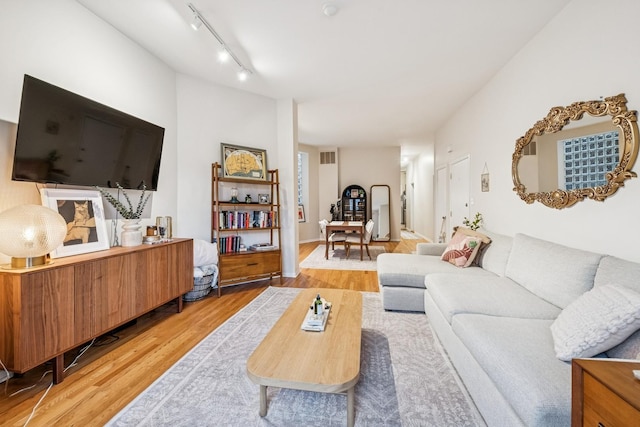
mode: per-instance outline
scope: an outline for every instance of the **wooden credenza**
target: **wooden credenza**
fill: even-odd
[[[10,371],[22,373],[50,360],[54,361],[54,382],[59,383],[63,378],[64,353],[152,310],[176,298],[178,313],[182,308],[182,295],[193,289],[193,239],[176,239],[166,243],[123,248],[116,247],[103,251],[57,259],[50,265],[29,269],[9,270],[0,268],[0,359]]]
[[[604,359],[573,359],[572,364],[572,427],[595,427],[640,426],[640,381],[634,377],[633,370],[640,369],[640,362],[617,361]]]

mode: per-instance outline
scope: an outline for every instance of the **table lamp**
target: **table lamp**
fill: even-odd
[[[48,254],[57,247],[62,244],[67,232],[67,226],[64,218],[57,212],[47,207],[38,205],[20,205],[0,213],[0,252],[11,257],[11,264],[1,266],[5,268],[29,268],[46,264],[50,262]]]

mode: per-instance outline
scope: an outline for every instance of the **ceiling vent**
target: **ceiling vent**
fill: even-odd
[[[329,152],[320,152],[320,164],[335,164],[336,162],[336,153],[335,151],[331,151]]]

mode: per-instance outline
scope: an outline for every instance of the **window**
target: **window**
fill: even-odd
[[[307,215],[309,215],[308,202],[309,204],[309,163],[308,159],[309,157],[308,153],[300,152],[298,154],[297,183],[297,197],[298,205],[307,206]]]
[[[572,190],[600,186],[606,184],[606,173],[614,169],[619,162],[619,131],[609,131],[605,132],[558,141],[559,161],[559,185],[566,190]]]

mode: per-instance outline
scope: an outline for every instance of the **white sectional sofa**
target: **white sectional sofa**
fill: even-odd
[[[510,237],[484,231],[492,240],[477,260],[477,265],[461,268],[442,261],[439,256],[447,245],[439,244],[418,244],[417,254],[383,254],[378,257],[378,276],[384,309],[390,310],[426,312],[432,326],[478,408],[489,426],[569,426],[571,413],[571,362],[558,359],[551,326],[569,305],[573,314],[578,306],[584,311],[582,303],[592,288],[615,283],[640,294],[640,264],[612,257],[563,246],[521,234]],[[636,332],[620,344],[604,352],[599,351],[597,357],[639,358],[640,332]],[[568,312],[562,320],[571,319]]]

